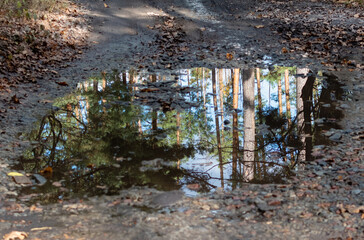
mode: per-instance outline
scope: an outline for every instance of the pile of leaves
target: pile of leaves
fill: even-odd
[[[294,1],[290,2],[278,2],[268,3],[259,7],[255,13],[258,18],[270,19],[271,23],[271,28],[282,37],[281,43],[287,46],[282,49],[282,53],[299,53],[320,59],[324,65],[342,64],[354,68],[364,68],[359,51],[363,49],[364,45],[364,12],[361,7],[353,8],[348,8],[341,5],[325,3],[310,3],[305,1],[300,3]]]
[[[66,7],[54,12],[40,12],[32,18],[26,17],[22,18],[11,16],[5,12],[0,12],[0,92],[20,82],[35,82],[46,74],[58,74],[54,69],[65,64],[65,62],[75,58],[82,52],[81,49],[85,47],[88,30],[87,23],[84,19],[82,10],[75,4],[68,3]]]
[[[156,62],[161,62],[163,68],[168,69],[172,69],[176,63],[176,62],[185,60],[182,57],[189,49],[185,38],[186,34],[180,25],[176,21],[175,17],[162,16],[158,18],[161,23],[152,26],[148,26],[148,28],[154,30],[159,31],[155,41],[149,44],[149,46],[157,46],[157,54],[152,56],[154,67],[156,64]]]

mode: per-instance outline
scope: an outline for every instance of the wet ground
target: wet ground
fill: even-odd
[[[108,8],[97,1],[91,4],[90,15],[94,29],[91,40],[95,46],[80,60],[68,68],[59,70],[60,76],[51,87],[48,82],[40,82],[35,87],[19,89],[20,106],[10,102],[13,112],[4,116],[2,123],[2,160],[0,202],[0,232],[25,231],[31,239],[118,239],[122,236],[128,239],[178,239],[187,238],[210,239],[259,239],[271,237],[279,239],[341,239],[362,237],[363,199],[363,136],[362,61],[360,57],[360,40],[352,40],[346,49],[354,52],[348,57],[339,54],[314,58],[309,57],[319,52],[316,45],[303,54],[289,45],[267,27],[282,16],[282,7],[273,12],[266,3],[263,10],[250,2],[244,6],[235,1],[221,2],[188,1],[184,2],[154,1],[148,5],[140,1],[128,3],[117,1],[108,3]],[[348,12],[351,17],[342,22],[352,26],[351,31],[360,36],[361,14],[338,7],[333,12]],[[324,3],[306,3],[305,7],[321,11]],[[289,38],[306,36],[301,29]],[[23,176],[7,176],[10,171]],[[261,18],[274,18],[269,24]],[[335,53],[339,46],[330,46]],[[292,17],[297,25],[301,21]]]

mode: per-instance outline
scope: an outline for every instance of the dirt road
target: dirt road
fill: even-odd
[[[358,8],[349,8],[324,2],[277,2],[228,0],[224,1],[187,0],[181,1],[133,0],[88,1],[80,0],[80,4],[86,8],[85,12],[92,28],[89,39],[90,47],[79,60],[71,62],[67,68],[58,69],[59,77],[41,80],[36,84],[20,85],[15,91],[22,104],[15,105],[10,101],[1,102],[1,109],[8,109],[2,113],[0,143],[0,235],[15,231],[24,231],[29,235],[28,239],[236,239],[357,239],[364,237],[363,213],[363,126],[363,46],[360,37],[363,32],[363,12]],[[29,206],[17,198],[19,188],[7,175],[12,164],[30,144],[23,136],[33,122],[52,109],[53,99],[73,90],[78,82],[102,71],[123,70],[133,67],[152,71],[170,71],[197,66],[212,67],[263,67],[269,64],[294,65],[316,69],[337,69],[335,73],[351,92],[350,101],[345,103],[346,116],[342,130],[336,130],[343,137],[336,145],[323,148],[315,161],[298,171],[297,176],[286,185],[261,185],[247,184],[244,188],[224,193],[220,191],[195,198],[188,198],[177,192],[162,193],[153,189],[135,187],[116,196],[103,196],[85,200],[75,200],[47,206],[35,205]],[[332,30],[339,37],[344,44],[331,41]],[[321,32],[320,41],[312,35],[316,30]],[[10,99],[14,92],[2,95],[3,99]],[[67,87],[57,85],[55,81],[69,83]],[[329,30],[325,33],[320,30],[322,24]],[[303,46],[297,44],[297,38],[304,42]],[[340,38],[345,30],[347,38]],[[318,41],[317,45],[306,42]],[[347,17],[337,19],[341,14]],[[287,30],[291,32],[287,40]]]

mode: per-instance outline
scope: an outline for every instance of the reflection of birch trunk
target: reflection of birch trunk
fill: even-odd
[[[88,123],[89,121],[88,117],[89,115],[89,103],[87,94],[85,94],[85,102],[86,110],[86,114],[85,118]],[[88,83],[86,80],[84,83],[83,89],[84,87],[84,92],[87,93],[88,89]]]
[[[305,147],[305,137],[303,131],[305,122],[304,119],[304,104],[302,96],[302,92],[303,88],[305,85],[307,80],[307,76],[309,72],[309,68],[297,68],[296,90],[297,93],[296,96],[297,120],[297,124],[298,132],[300,135],[300,139],[303,147],[298,156],[298,160],[302,162],[305,161],[306,154]]]
[[[255,117],[254,94],[254,69],[248,69],[243,71],[243,85],[244,91],[243,89],[244,112],[244,155],[243,159],[244,161],[244,165],[243,176],[246,181],[251,181],[254,177],[254,167],[255,133]]]
[[[157,112],[158,111],[154,110],[152,112],[152,130],[157,130],[158,127],[156,126],[158,125],[157,120]],[[156,82],[157,79],[156,74],[153,74],[151,77],[152,82]]]
[[[282,92],[281,77],[278,77],[278,94],[279,110],[279,115],[282,116],[283,114],[282,98]]]
[[[262,124],[263,122],[262,108],[263,108],[262,104],[261,87],[260,70],[258,67],[256,70],[257,87],[258,103],[258,113],[259,123]]]
[[[219,165],[220,169],[221,186],[223,189],[224,185],[223,166],[222,152],[221,145],[220,127],[218,113],[217,99],[216,82],[216,74],[215,69],[212,69],[212,80],[213,96],[213,100],[215,117],[216,135],[217,142],[218,148]]]
[[[258,114],[259,124],[263,124],[263,109],[261,91],[261,87],[260,70],[258,67],[256,70],[257,87],[258,107]],[[257,160],[259,159],[263,162],[265,162],[265,152],[264,139],[263,135],[259,135],[257,144],[259,144],[259,148],[256,149],[260,149],[261,155],[261,157],[259,158],[259,152],[257,152],[257,156],[258,156]],[[265,173],[266,167],[265,163],[261,163],[263,164],[257,164],[259,174],[259,178],[262,178],[262,172]],[[261,168],[261,167],[263,167],[263,172]]]
[[[239,76],[240,72],[239,69],[234,69],[233,86],[233,106],[234,110],[233,115],[233,149],[232,153],[233,169],[232,168],[233,179],[236,179],[238,171],[237,172],[237,167],[238,151],[239,146],[238,125],[238,117],[237,112],[238,104],[239,84]]]
[[[220,103],[221,121],[223,124],[224,120],[224,110],[223,106],[224,100],[223,101],[224,97],[223,89],[224,91],[223,76],[223,69],[219,69],[219,97]],[[224,136],[223,127],[221,130],[221,141],[223,144],[224,140]],[[215,113],[216,115],[216,112]]]
[[[289,84],[289,71],[287,68],[285,71],[285,78],[284,76],[285,82],[285,86],[286,102],[286,108],[288,123],[288,128],[291,124],[291,114],[290,101]]]
[[[204,105],[203,106],[206,111],[206,94],[205,89],[206,91],[205,86],[205,79],[204,72],[204,68],[200,68],[202,69],[202,89],[203,101]]]
[[[102,99],[103,107],[103,111],[106,115],[106,111],[107,112],[105,107],[106,99],[104,98],[106,94],[105,92],[106,90],[107,83],[106,79],[106,75],[105,72],[102,72],[102,93],[103,91],[102,97],[103,95]]]
[[[143,133],[141,121],[142,120],[138,119],[138,128],[140,137],[142,134],[143,136]]]

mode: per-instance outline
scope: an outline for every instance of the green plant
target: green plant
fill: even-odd
[[[36,13],[42,11],[46,11],[50,12],[63,7],[65,5],[63,0],[17,0],[13,1],[9,0],[4,0],[0,2],[0,9],[1,7],[3,13],[10,15],[8,16],[17,17],[24,17],[28,19],[36,17]]]

